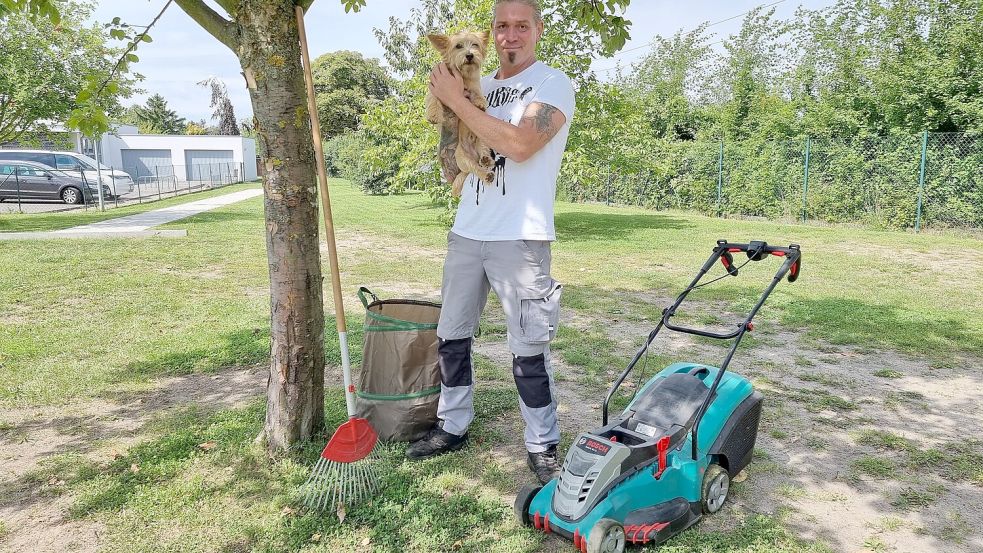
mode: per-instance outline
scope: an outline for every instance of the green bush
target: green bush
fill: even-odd
[[[361,130],[353,133],[344,133],[333,138],[325,143],[325,162],[329,173],[349,180],[368,194],[392,194],[401,192],[403,188],[394,178],[399,168],[399,157],[393,153],[399,153],[400,143],[376,141],[366,132]]]

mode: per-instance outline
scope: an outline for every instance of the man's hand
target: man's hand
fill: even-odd
[[[453,110],[456,102],[465,99],[464,85],[463,80],[460,74],[453,71],[444,63],[440,63],[434,67],[430,75],[429,91],[446,106]]]

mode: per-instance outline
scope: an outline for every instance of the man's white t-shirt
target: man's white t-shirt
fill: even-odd
[[[484,241],[513,240],[555,240],[554,217],[554,202],[557,178],[575,108],[575,97],[571,80],[562,72],[537,61],[533,65],[509,79],[494,79],[496,72],[482,78],[481,85],[488,103],[487,113],[518,126],[527,107],[534,102],[550,105],[560,110],[565,116],[565,123],[548,143],[525,162],[519,163],[495,152],[495,182],[489,185],[482,183],[472,174],[466,179],[452,232],[466,238]]]

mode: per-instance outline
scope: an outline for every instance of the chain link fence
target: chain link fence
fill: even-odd
[[[244,182],[245,169],[242,163],[229,162],[192,165],[168,165],[121,167],[111,167],[98,171],[89,169],[65,170],[43,168],[38,163],[0,162],[0,201],[4,201],[4,211],[38,211],[38,205],[63,204],[63,208],[99,209],[100,191],[96,183],[101,179],[102,208],[108,208],[137,203],[143,203]]]
[[[667,143],[663,150],[653,152],[653,166],[622,172],[602,160],[566,162],[558,184],[560,196],[571,201],[640,206],[653,209],[689,209],[716,216],[762,217],[770,219],[854,223],[896,229],[949,228],[983,229],[983,138],[959,133],[924,133],[914,136],[844,140],[809,138],[799,140],[695,141]]]

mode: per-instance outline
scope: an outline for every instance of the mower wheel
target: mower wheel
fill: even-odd
[[[532,500],[541,489],[542,486],[527,484],[521,488],[517,493],[516,499],[513,507],[516,518],[523,526],[527,526],[531,524],[529,513],[529,508]]]
[[[589,534],[587,540],[587,553],[624,553],[626,544],[626,535],[623,527],[618,521],[606,518],[602,518],[594,525]]]
[[[730,479],[729,474],[722,466],[715,464],[708,466],[703,478],[702,487],[702,509],[705,514],[710,514],[715,513],[721,509],[727,499],[730,486]]]

